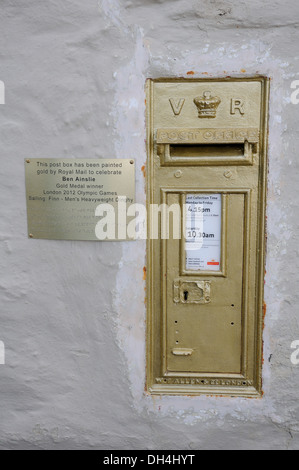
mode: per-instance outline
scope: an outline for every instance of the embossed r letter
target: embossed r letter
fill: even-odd
[[[244,107],[245,103],[244,100],[238,99],[232,99],[231,102],[231,114],[234,115],[236,114],[236,110],[238,110],[239,111],[241,115],[243,115],[245,114]]]

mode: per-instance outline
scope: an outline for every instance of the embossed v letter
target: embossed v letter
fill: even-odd
[[[174,115],[179,115],[181,112],[185,102],[185,99],[180,99],[176,104],[172,98],[169,99]]]

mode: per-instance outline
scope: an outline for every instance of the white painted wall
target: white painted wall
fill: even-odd
[[[196,449],[299,449],[299,366],[291,362],[291,343],[299,338],[299,257],[298,192],[299,170],[298,156],[299,136],[297,128],[299,106],[291,103],[291,83],[299,77],[299,1],[257,0],[86,0],[12,1],[2,0],[0,14],[0,79],[5,85],[5,104],[0,106],[0,131],[1,153],[0,178],[1,218],[0,339],[5,345],[5,365],[0,365],[0,448]],[[267,309],[264,333],[264,398],[257,400],[198,397],[149,397],[144,394],[145,364],[145,317],[143,268],[145,264],[145,242],[104,243],[27,240],[24,174],[24,158],[99,158],[136,158],[137,202],[145,202],[143,167],[146,161],[144,84],[147,77],[176,76],[188,77],[193,72],[192,77],[266,75],[271,76],[267,270],[265,290]]]

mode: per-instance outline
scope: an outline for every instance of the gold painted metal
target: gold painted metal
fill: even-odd
[[[109,240],[127,240],[126,221],[119,223],[118,212],[118,202],[121,201],[126,204],[131,204],[135,202],[135,160],[122,159],[27,159],[25,164],[28,232],[30,238],[66,240],[84,240],[99,241],[95,232],[96,226],[100,219],[95,213],[98,204],[111,204],[115,212],[115,236]]]
[[[167,79],[147,80],[147,144],[148,160],[147,183],[148,227],[152,224],[150,204],[178,204],[183,209],[187,195],[221,195],[221,258],[216,271],[186,269],[185,238],[148,239],[147,254],[147,389],[151,394],[190,395],[208,394],[250,397],[260,397],[262,393],[262,347],[263,293],[265,254],[265,219],[267,172],[267,136],[269,79],[262,77],[238,79]],[[186,229],[182,217],[181,234]],[[162,228],[166,220],[161,220]]]
[[[198,110],[198,117],[201,118],[214,118],[216,117],[217,109],[220,103],[221,103],[221,99],[217,97],[212,96],[210,91],[205,91],[201,97],[196,97],[194,100],[194,104],[197,106]]]

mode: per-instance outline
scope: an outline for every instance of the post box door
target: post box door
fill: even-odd
[[[166,253],[166,287],[167,291],[166,316],[166,348],[165,355],[166,359],[165,370],[172,372],[232,373],[241,374],[242,340],[243,267],[244,251],[244,231],[246,194],[217,194],[210,193],[201,196],[206,199],[219,197],[222,204],[217,223],[220,227],[219,234],[217,228],[212,226],[210,230],[203,227],[204,237],[199,237],[202,249],[189,251],[186,257],[186,247],[182,241],[171,238],[165,243]],[[204,276],[197,267],[200,263],[200,256],[209,259],[206,263],[215,270],[207,271]],[[194,225],[191,231],[195,231],[208,224],[198,222],[198,228]],[[213,256],[215,246],[220,249],[220,256]],[[221,264],[225,270],[221,276],[215,276],[221,268]],[[187,262],[192,268],[187,275],[182,274],[188,267]],[[185,251],[185,259],[180,260],[181,249]],[[224,219],[229,222],[222,227],[222,213]],[[222,245],[225,245],[225,250],[221,251]],[[230,219],[237,223],[229,223]],[[208,252],[201,256],[200,252]],[[214,213],[210,218],[217,217]],[[196,204],[194,208],[201,207]]]

